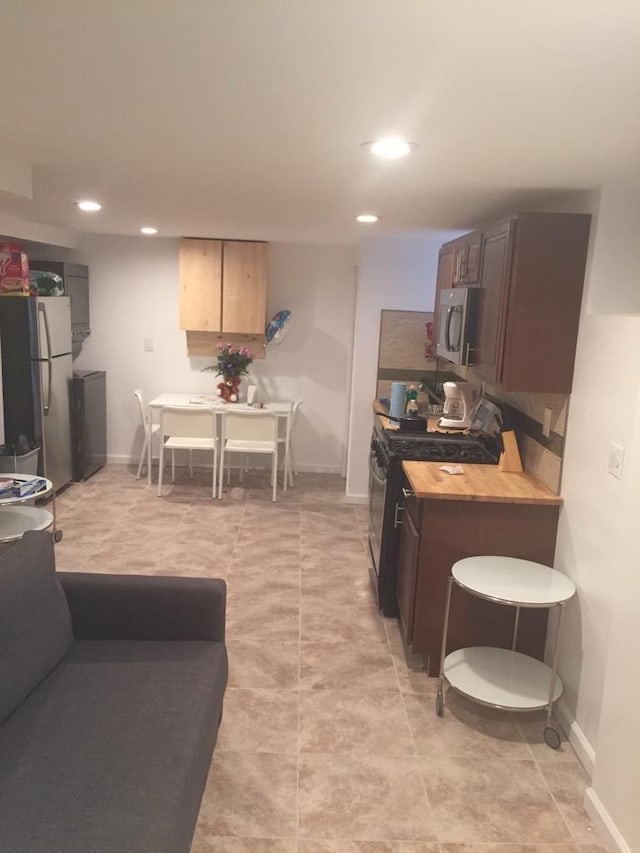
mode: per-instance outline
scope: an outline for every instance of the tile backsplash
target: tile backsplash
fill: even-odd
[[[570,395],[515,392],[506,392],[498,386],[487,382],[485,386],[485,393],[502,405],[505,415],[510,419],[515,430],[524,469],[556,494],[560,494],[562,462],[569,401]],[[459,376],[470,382],[480,390],[483,382],[469,369],[450,365]],[[548,438],[542,434],[546,409],[550,410],[550,434]]]

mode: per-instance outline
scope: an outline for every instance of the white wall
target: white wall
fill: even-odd
[[[378,239],[364,239],[360,245],[354,340],[347,479],[347,496],[353,500],[365,499],[368,491],[368,466],[369,442],[372,425],[372,402],[375,395],[381,309],[431,311],[434,307],[438,252],[441,244],[462,232],[430,231],[418,236]]]
[[[640,799],[640,735],[637,722],[638,708],[640,704],[640,679],[638,675],[638,604],[640,600],[640,542],[637,529],[640,512],[640,389],[636,394],[633,444],[626,460],[627,469],[625,517],[622,521],[621,559],[615,586],[612,590],[612,619],[598,739],[600,745],[591,788],[587,793],[586,803],[589,813],[609,831],[619,850],[640,851],[640,817],[637,810]],[[629,399],[629,411],[634,414],[633,400]]]
[[[178,329],[178,240],[84,235],[78,253],[78,261],[89,264],[92,332],[74,366],[78,368],[106,369],[108,392],[108,453],[111,460],[134,460],[141,449],[141,433],[132,390],[142,386],[148,399],[165,390],[213,393],[218,380],[213,372],[201,372],[214,358],[188,358],[184,332]],[[269,348],[264,362],[253,362],[253,374],[265,398],[303,398],[304,405],[293,444],[299,468],[341,472],[345,455],[349,365],[353,331],[355,251],[347,247],[272,244],[269,310],[292,309],[292,329],[279,347]],[[143,338],[154,338],[154,352],[143,351]]]
[[[638,812],[638,730],[634,712],[640,697],[636,662],[640,643],[640,624],[637,617],[637,605],[640,600],[637,535],[638,505],[640,413],[636,405],[640,391],[640,316],[633,316],[633,299],[617,302],[620,311],[628,303],[629,314],[593,313],[592,306],[601,304],[591,294],[615,293],[618,281],[607,278],[613,268],[637,269],[637,237],[620,242],[619,233],[640,234],[640,205],[636,206],[636,223],[629,223],[630,201],[604,189],[591,241],[589,269],[578,342],[573,390],[570,404],[561,490],[564,500],[558,535],[555,565],[575,580],[579,595],[568,605],[561,646],[560,673],[565,684],[564,705],[573,726],[574,743],[594,766],[594,789],[607,814],[614,817],[632,850],[639,849],[640,827]],[[627,450],[622,481],[607,472],[609,442],[619,443]]]

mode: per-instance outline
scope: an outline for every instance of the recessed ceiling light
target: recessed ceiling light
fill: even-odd
[[[139,229],[141,234],[148,235],[154,235],[158,233],[158,229],[150,226],[144,226]]]
[[[413,143],[411,143],[398,137],[387,137],[379,140],[365,143],[363,145],[369,148],[372,154],[378,157],[386,159],[398,159],[406,156],[412,152],[418,146]]]
[[[77,202],[77,206],[83,211],[88,212],[96,212],[102,209],[102,205],[96,201],[90,200],[82,200]]]
[[[356,216],[356,220],[361,223],[374,223],[378,221],[379,217],[374,214],[363,214]]]

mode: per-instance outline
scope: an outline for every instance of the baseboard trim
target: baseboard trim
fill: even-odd
[[[589,741],[569,710],[569,709],[562,699],[555,705],[555,713],[559,723],[590,779],[595,765],[595,751]]]
[[[345,497],[345,501],[347,504],[360,505],[367,505],[369,501],[368,495],[352,494],[347,493]]]
[[[608,849],[613,853],[632,853],[631,849],[622,836],[611,817],[593,789],[590,787],[586,789],[583,806],[590,819],[603,838]]]
[[[305,473],[337,474],[342,475],[342,465],[307,465],[303,464],[298,466],[298,472]],[[122,454],[110,454],[107,458],[107,464],[119,464],[131,466],[137,468],[139,461],[139,457],[133,459],[129,456]],[[182,468],[188,466],[176,464],[176,467]],[[154,465],[157,465],[157,458],[154,458]],[[232,464],[231,468],[239,467]],[[209,464],[202,467],[211,467]]]

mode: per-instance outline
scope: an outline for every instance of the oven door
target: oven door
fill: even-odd
[[[376,575],[379,576],[380,572],[382,540],[385,511],[386,483],[386,474],[381,467],[376,454],[372,448],[370,455],[369,466],[369,545]]]

